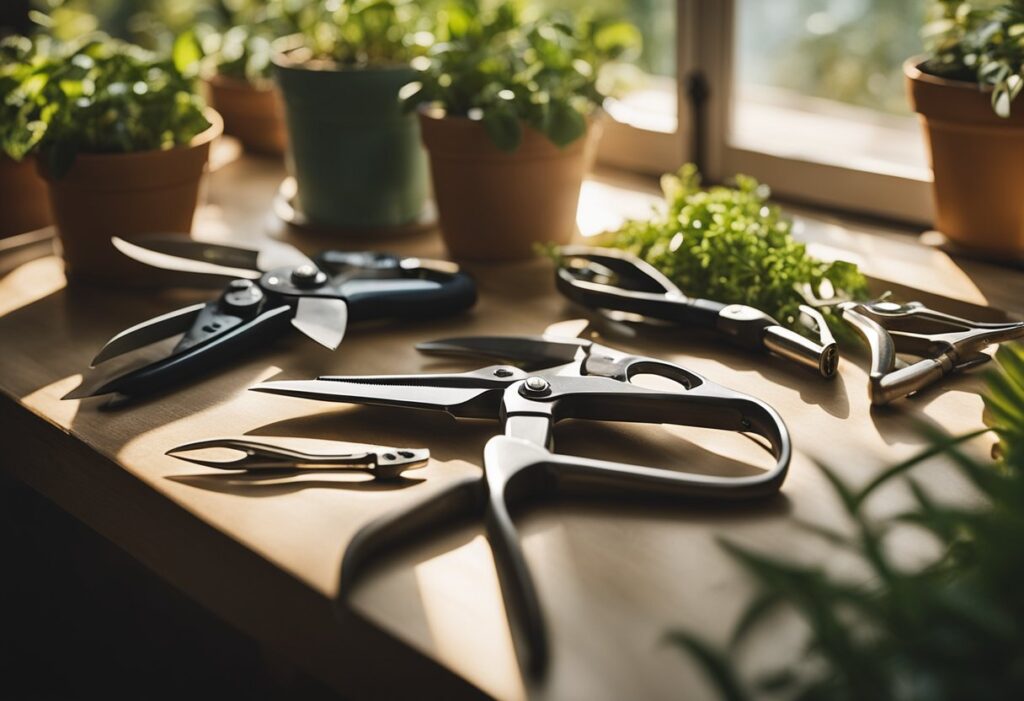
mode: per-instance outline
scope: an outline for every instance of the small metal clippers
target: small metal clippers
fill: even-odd
[[[430,454],[426,449],[383,449],[342,453],[311,453],[288,448],[278,445],[246,438],[216,438],[188,443],[169,450],[166,454],[194,464],[225,470],[262,470],[271,471],[326,470],[365,471],[382,480],[398,478],[404,471],[421,467],[428,462]],[[242,453],[234,459],[214,460],[195,457],[184,454],[209,449],[224,449]]]
[[[566,297],[589,308],[629,314],[691,327],[714,330],[742,348],[775,354],[816,370],[823,378],[832,378],[836,374],[839,358],[837,345],[822,315],[810,305],[800,305],[801,322],[817,334],[818,340],[812,340],[783,326],[765,312],[750,306],[689,297],[656,268],[629,253],[614,249],[579,246],[567,246],[557,249],[560,261],[556,269],[556,286]]]
[[[466,516],[483,516],[514,638],[530,675],[537,676],[546,668],[548,642],[541,604],[509,512],[509,504],[541,492],[600,495],[614,499],[633,496],[729,501],[763,498],[776,493],[785,479],[791,455],[790,436],[780,416],[767,403],[713,383],[678,365],[653,358],[630,355],[586,340],[525,337],[466,337],[419,344],[418,349],[425,352],[490,357],[507,363],[462,373],[385,376],[324,376],[315,380],[264,382],[252,390],[315,400],[445,411],[455,417],[501,420],[505,431],[489,440],[483,450],[483,474],[462,477],[404,509],[382,516],[363,527],[349,544],[343,558],[338,595],[344,600],[365,563],[382,551],[393,548],[429,529]],[[739,476],[697,474],[553,453],[552,432],[557,421],[569,419],[688,425],[761,436],[774,459],[772,468]],[[634,385],[630,379],[640,374],[661,376],[679,385],[670,391]]]
[[[988,346],[1024,336],[1024,322],[990,323],[972,321],[933,310],[918,302],[902,304],[882,300],[864,303],[846,302],[839,305],[844,318],[868,343],[872,356],[869,385],[869,395],[873,405],[884,405],[918,391],[949,374],[981,365],[992,359],[984,350]],[[909,365],[897,357],[898,352],[923,358]]]

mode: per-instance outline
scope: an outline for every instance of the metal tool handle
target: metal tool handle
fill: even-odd
[[[897,358],[895,345],[887,330],[873,319],[859,312],[854,305],[848,305],[843,310],[843,317],[868,344],[871,355],[871,365],[869,373],[869,396],[873,405],[884,405],[920,390],[944,376],[952,369],[951,361],[944,357],[936,359],[931,358],[923,359],[902,369],[896,369]]]
[[[712,329],[716,327],[719,312],[726,306],[718,302],[681,295],[668,295],[664,292],[629,290],[581,279],[564,266],[556,269],[556,288],[569,299],[588,308],[620,311],[694,327]]]

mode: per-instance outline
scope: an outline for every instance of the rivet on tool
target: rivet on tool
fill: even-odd
[[[254,286],[252,280],[242,279],[236,279],[228,282],[228,287],[232,290],[236,291],[240,291],[247,290]]]
[[[506,368],[499,368],[494,370],[493,374],[497,377],[502,378],[510,377],[513,373],[510,369]]]
[[[525,381],[525,387],[528,392],[535,394],[539,394],[547,392],[550,387],[548,381],[541,377],[537,376],[530,376]]]
[[[321,284],[325,281],[326,277],[320,270],[313,265],[309,264],[304,264],[296,267],[291,274],[291,280],[294,285],[301,288],[315,287]]]

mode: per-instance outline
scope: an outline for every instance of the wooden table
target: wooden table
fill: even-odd
[[[63,401],[104,341],[125,326],[200,298],[202,293],[66,289],[59,258],[47,256],[27,262],[0,277],[0,437],[4,444],[2,468],[60,505],[216,614],[349,697],[466,697],[592,699],[708,697],[708,687],[694,663],[662,642],[667,630],[681,626],[723,642],[752,590],[716,542],[719,537],[856,574],[848,558],[800,531],[798,520],[844,529],[841,510],[813,461],[826,461],[851,483],[865,483],[884,466],[918,451],[924,441],[913,427],[921,421],[956,432],[981,426],[980,379],[967,375],[890,409],[869,409],[864,356],[844,358],[839,379],[827,383],[776,360],[753,356],[686,333],[650,332],[631,337],[615,329],[601,330],[608,344],[676,361],[718,382],[766,399],[778,409],[791,429],[796,451],[782,495],[764,503],[728,509],[672,504],[547,501],[516,516],[549,622],[554,665],[543,683],[525,683],[516,661],[490,552],[478,522],[426,537],[368,571],[339,620],[334,600],[342,551],[354,532],[367,520],[479,469],[481,449],[496,424],[400,410],[333,405],[247,392],[246,387],[269,378],[308,378],[320,373],[398,373],[454,367],[416,354],[413,342],[451,335],[577,333],[587,324],[555,292],[548,262],[471,266],[481,290],[479,305],[465,316],[429,323],[372,324],[350,329],[342,348],[332,354],[295,334],[215,375],[132,409],[104,412],[101,400]],[[336,475],[242,476],[194,467],[163,455],[171,447],[194,439],[239,434],[344,440],[357,444],[430,447],[431,463],[396,486]],[[877,277],[945,296],[944,304],[982,313],[983,286],[1020,305],[1020,275],[976,265],[966,269],[910,240],[816,218],[801,218],[801,232],[821,254],[853,256]],[[562,452],[707,472],[735,469],[734,457],[767,462],[747,441],[700,430],[570,424],[559,427],[556,443]],[[269,207],[283,171],[277,162],[238,157],[227,140],[219,148],[195,231],[208,239],[255,240],[282,232]],[[591,232],[649,208],[649,185],[603,176],[585,184],[580,227]],[[933,492],[945,498],[971,499],[962,481],[942,461],[931,461],[917,473]],[[444,255],[437,234],[408,239],[350,244],[431,256]],[[784,625],[752,655],[770,660],[797,645],[798,629]],[[893,545],[909,562],[929,556],[928,543],[907,534]],[[907,493],[893,487],[881,494],[875,507],[886,512],[907,503]],[[324,243],[299,237],[293,240],[311,250]],[[989,441],[978,439],[970,449],[987,452]]]

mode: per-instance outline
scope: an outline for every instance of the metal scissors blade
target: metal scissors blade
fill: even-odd
[[[176,334],[186,332],[206,305],[204,302],[193,305],[152,318],[122,331],[111,338],[91,361],[90,367],[94,367],[102,362]]]
[[[258,252],[234,247],[204,243],[187,239],[175,241],[167,237],[138,238],[139,243],[112,236],[112,244],[123,254],[136,261],[156,268],[178,272],[222,276],[229,278],[259,279],[263,274],[255,267]]]
[[[299,381],[274,381],[261,383],[249,389],[255,391],[322,401],[343,402],[367,405],[380,405],[446,411],[456,416],[471,418],[496,418],[501,395],[503,389],[472,387],[458,387],[423,384],[388,384],[388,378],[366,377],[357,382],[323,379]]]
[[[230,470],[332,470],[340,469],[369,471],[379,478],[395,478],[406,470],[424,466],[429,460],[430,452],[425,449],[385,448],[363,451],[328,453],[318,453],[302,451],[262,441],[244,438],[219,438],[193,442],[172,448],[165,454],[201,466]],[[237,458],[225,460],[209,460],[185,454],[209,449],[223,449],[241,453]]]
[[[588,353],[592,343],[585,339],[514,336],[479,336],[442,339],[417,344],[416,349],[425,353],[435,354],[480,356],[532,366],[546,367],[572,362],[578,358],[581,352]]]
[[[345,300],[321,297],[300,297],[297,302],[295,316],[290,320],[293,326],[314,341],[331,350],[336,350],[344,338],[348,320],[348,306]]]

